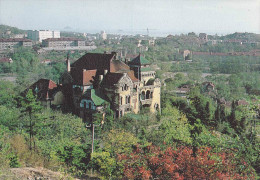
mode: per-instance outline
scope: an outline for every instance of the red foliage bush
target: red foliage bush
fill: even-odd
[[[153,179],[153,178],[165,180],[168,179],[176,179],[180,180],[185,179],[254,179],[254,174],[250,167],[243,161],[236,161],[232,153],[215,153],[211,152],[211,149],[207,147],[199,149],[198,150],[195,158],[193,155],[192,148],[186,147],[181,147],[174,150],[171,146],[165,150],[160,150],[160,148],[155,146],[147,146],[149,147],[141,148],[137,147],[130,155],[118,155],[118,160],[124,164],[124,175],[126,179]],[[238,166],[243,166],[243,171],[239,172]]]

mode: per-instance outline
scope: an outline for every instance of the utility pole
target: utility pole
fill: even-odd
[[[91,153],[94,153],[94,145],[95,131],[95,126],[97,127],[101,126],[102,127],[104,123],[105,113],[103,113],[103,118],[101,122],[101,124],[97,125],[94,124],[93,121],[93,117],[91,113],[91,124],[90,125],[86,125],[86,128],[90,128],[92,132],[92,144]]]

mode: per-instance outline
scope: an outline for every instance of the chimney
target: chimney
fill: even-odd
[[[103,75],[99,75],[99,81],[102,81],[103,79]]]
[[[83,69],[82,77],[83,75],[82,79],[83,81],[83,85],[86,80],[86,69]]]
[[[109,70],[104,70],[104,75],[106,75],[108,71]]]
[[[70,72],[71,70],[69,56],[70,56],[68,52],[67,57],[67,62],[66,60],[67,66],[67,72]]]
[[[114,51],[110,53],[113,55],[114,55],[114,60],[118,59],[117,58],[117,52]]]

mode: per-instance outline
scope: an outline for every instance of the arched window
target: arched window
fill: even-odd
[[[150,99],[150,92],[149,89],[146,93],[146,99]]]
[[[120,97],[120,105],[124,104],[123,103],[123,99],[124,98]]]
[[[90,101],[89,103],[89,109],[93,108],[92,107],[92,103]]]
[[[128,90],[128,88],[127,84],[125,84],[124,89],[124,90]]]
[[[145,100],[145,91],[143,91],[141,95],[141,100]]]

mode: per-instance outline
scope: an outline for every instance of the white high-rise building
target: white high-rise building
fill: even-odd
[[[106,35],[105,31],[101,31],[101,38],[104,40],[108,39],[107,38],[107,33]]]
[[[29,30],[27,33],[27,37],[32,40],[35,41],[43,42],[42,41],[42,40],[50,38],[60,38],[60,31],[56,31],[44,30]]]

